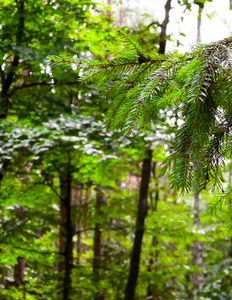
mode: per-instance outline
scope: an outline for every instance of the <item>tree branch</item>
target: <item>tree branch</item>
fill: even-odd
[[[24,84],[20,86],[16,86],[12,88],[12,90],[9,94],[9,96],[11,96],[18,90],[30,87],[36,86],[47,85],[51,85],[51,84],[45,81],[41,82],[36,82],[28,84]]]
[[[24,89],[25,88],[29,88],[35,86],[54,86],[59,83],[60,85],[60,83],[66,85],[64,84],[69,85],[77,85],[80,83],[76,82],[70,82],[56,81],[55,83],[51,83],[44,81],[40,82],[36,82],[28,84],[24,84],[20,86],[17,86],[13,87],[11,93],[9,93],[9,96],[11,96],[18,90]]]
[[[161,25],[158,21],[154,21],[152,22],[148,25],[147,25],[145,29],[141,30],[140,33],[142,33],[149,29],[151,26],[155,25],[159,27],[162,27],[162,23]]]

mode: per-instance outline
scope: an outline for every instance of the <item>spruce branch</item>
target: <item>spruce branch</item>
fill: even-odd
[[[149,53],[144,52],[139,45],[124,33],[120,32],[125,46],[115,54],[110,55],[110,60],[100,61],[75,60],[64,58],[53,59],[53,63],[65,64],[72,63],[77,63],[83,72],[82,82],[86,83],[95,81],[105,96],[113,101],[106,116],[107,129],[121,129],[128,134],[134,129],[140,129],[149,128],[150,122],[161,109],[167,109],[172,106],[178,107],[178,114],[184,124],[178,128],[170,157],[164,162],[163,169],[171,169],[171,186],[182,191],[191,191],[197,186],[199,191],[205,188],[223,187],[223,169],[226,158],[231,156],[232,94],[232,38],[225,39],[220,41],[204,45],[199,45],[191,51],[183,55],[175,54],[159,54],[155,52]]]
[[[231,203],[232,195],[232,188],[230,188],[225,191],[224,191],[218,195],[216,195],[209,205],[207,210],[211,215],[216,214],[217,209],[219,208],[221,211],[223,204],[225,204],[227,202]],[[231,207],[230,209],[232,209]]]

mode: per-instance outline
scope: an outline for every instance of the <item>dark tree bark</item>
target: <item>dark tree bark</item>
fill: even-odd
[[[88,232],[89,212],[89,208],[91,192],[91,186],[92,184],[90,180],[87,184],[85,194],[85,206],[84,204],[85,210],[85,217],[83,221],[84,225],[85,235],[86,241],[88,238]],[[87,253],[88,249],[88,247],[85,243],[84,245],[84,253]]]
[[[10,163],[9,164],[9,160],[7,161],[5,161],[3,162],[1,167],[0,168],[0,189],[1,187],[1,183],[3,179],[7,168]]]
[[[9,107],[10,102],[9,97],[9,92],[12,85],[15,74],[15,69],[19,63],[19,57],[18,53],[15,53],[10,67],[8,71],[4,71],[0,64],[1,87],[2,86],[1,90],[0,111],[0,120],[3,120],[7,118]],[[16,45],[19,46],[21,45],[24,34],[25,15],[24,10],[24,6],[25,0],[17,1],[17,10],[18,24],[16,36]],[[22,270],[26,269],[22,267],[23,263],[22,262],[23,258],[17,258],[21,261],[20,266],[18,264],[18,267],[21,271],[17,270],[16,264],[15,268],[14,273],[19,271],[20,277],[16,276],[18,284],[23,279],[24,281],[24,270],[22,276]],[[0,169],[0,186],[7,168],[10,163],[8,160],[4,160]],[[6,278],[5,280],[6,272],[6,268],[2,267],[0,271],[2,275],[1,282],[6,287]]]
[[[146,158],[144,158],[142,167],[141,182],[139,194],[138,212],[137,213],[135,233],[134,241],[133,246],[130,262],[130,269],[125,291],[125,300],[133,300],[135,292],[137,281],[139,270],[140,257],[141,253],[143,236],[145,228],[144,229],[145,220],[147,213],[147,203],[149,184],[151,169],[152,154],[152,150],[146,150]]]
[[[17,287],[18,286],[24,285],[24,279],[26,263],[25,259],[21,257],[18,257],[17,259],[17,263],[14,268],[14,281]]]
[[[100,278],[100,270],[102,266],[102,256],[103,252],[102,243],[102,235],[99,222],[95,222],[94,237],[94,249],[93,268],[93,272],[95,284],[97,285]],[[105,203],[105,196],[103,192],[101,191],[97,191],[96,196],[96,206],[95,208],[96,212],[96,216],[98,219],[101,214],[101,208]],[[101,292],[98,292],[95,296],[94,300],[102,300],[105,298],[104,297]]]
[[[7,271],[6,267],[1,267],[0,269],[1,279],[0,283],[4,286],[6,286],[6,281]]]
[[[0,111],[0,120],[2,119],[6,119],[8,114],[9,106],[10,102],[9,98],[9,94],[12,83],[15,76],[15,68],[18,66],[20,57],[18,53],[15,53],[10,67],[8,71],[4,71],[1,65],[0,66],[1,86],[2,86],[1,90]],[[24,7],[25,0],[19,0],[21,1],[17,1],[17,10],[18,24],[16,36],[16,44],[17,46],[21,46],[24,33],[25,18]],[[2,165],[0,168],[0,185],[6,171],[7,166],[9,165],[9,161],[3,161]]]
[[[60,226],[59,247],[59,251],[63,256],[64,260],[59,263],[58,272],[64,272],[64,274],[61,278],[63,287],[63,300],[69,300],[72,282],[71,284],[71,271],[73,260],[72,250],[73,244],[72,246],[73,240],[73,227],[71,217],[71,176],[70,163],[68,163],[66,172],[62,172],[59,176],[60,182],[61,204],[60,207]]]
[[[73,194],[73,199],[72,206],[76,206],[78,219],[76,223],[77,239],[76,247],[77,255],[77,262],[78,266],[80,264],[81,252],[81,236],[82,222],[81,218],[82,206],[83,190],[81,186],[79,189],[72,189]]]
[[[64,271],[65,269],[65,264],[64,257],[66,246],[66,234],[65,229],[66,215],[65,206],[62,201],[60,204],[59,219],[60,228],[59,233],[59,252],[62,256],[62,258],[58,266],[58,271],[59,273]],[[63,280],[61,276],[61,280]]]
[[[89,229],[88,228],[88,225],[89,211],[90,198],[91,194],[91,185],[92,185],[91,181],[89,181],[86,186],[85,197],[85,211],[86,209],[85,219],[86,223],[85,221],[85,230]]]
[[[165,5],[165,17],[162,23],[161,27],[160,40],[159,45],[159,49],[158,53],[160,54],[164,54],[166,49],[167,27],[167,26],[169,22],[169,16],[171,8],[171,1],[173,0],[167,0],[166,4]]]
[[[5,119],[7,116],[10,102],[8,94],[14,78],[15,76],[15,68],[18,66],[20,57],[18,53],[16,53],[13,58],[10,69],[9,69],[8,73],[5,73],[1,67],[0,65],[0,69],[2,86],[1,96],[0,119]],[[16,36],[16,46],[21,46],[24,33],[25,18],[24,7],[25,0],[20,0],[18,1],[17,2],[17,8],[18,26]]]

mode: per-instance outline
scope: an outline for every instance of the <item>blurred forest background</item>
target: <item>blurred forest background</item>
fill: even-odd
[[[215,16],[212,12],[214,0],[158,0],[156,15],[144,10],[141,2],[124,0],[99,2],[88,0],[2,0],[0,4],[0,63],[1,85],[0,116],[0,300],[55,300],[106,300],[123,299],[128,300],[173,299],[232,300],[232,240],[227,228],[227,206],[223,207],[212,216],[208,213],[207,208],[215,194],[206,190],[201,193],[180,194],[169,187],[169,174],[161,174],[161,163],[171,152],[175,134],[181,121],[175,108],[159,112],[150,130],[142,133],[135,131],[126,136],[119,131],[109,132],[105,130],[104,117],[113,99],[102,99],[93,83],[84,85],[78,81],[82,73],[70,68],[50,67],[47,59],[49,55],[65,55],[76,58],[108,59],[111,51],[121,49],[121,36],[117,31],[123,31],[130,35],[146,50],[163,54],[168,51],[183,52],[187,45],[202,42],[201,36],[204,29],[202,22],[205,18],[213,22]],[[224,173],[225,187],[231,187],[232,173],[232,162],[227,159]],[[186,32],[186,18],[191,20],[191,40]],[[230,33],[229,24],[225,24],[221,38]],[[223,2],[225,10],[230,12],[231,4],[229,0]],[[206,9],[211,4],[211,12]]]

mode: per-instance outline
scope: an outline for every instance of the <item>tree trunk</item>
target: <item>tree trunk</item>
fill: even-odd
[[[102,236],[99,222],[95,222],[94,237],[94,248],[93,267],[93,272],[95,284],[98,285],[98,284],[100,277],[100,269],[102,265],[102,256],[103,252],[102,243]],[[103,204],[104,206],[105,201],[105,197],[102,191],[97,191],[96,196],[96,216],[98,219],[101,214],[101,208]],[[95,296],[94,300],[103,300],[104,298],[101,292],[97,292]]]
[[[17,263],[14,268],[14,281],[17,287],[18,286],[24,285],[24,278],[26,262],[24,258],[20,257],[17,258]]]
[[[2,86],[1,90],[0,111],[0,119],[6,119],[8,114],[9,107],[10,101],[9,96],[9,92],[15,76],[15,69],[19,63],[19,55],[15,54],[12,61],[10,68],[8,72],[3,69],[0,64],[1,87]],[[17,6],[18,24],[16,36],[16,46],[20,46],[23,38],[24,32],[25,17],[24,12],[24,6],[25,0],[21,0],[17,2]],[[20,283],[19,286],[24,281],[24,277],[25,265],[23,266],[23,259],[25,264],[25,260],[22,258],[18,258],[18,264],[20,261],[20,266],[16,265],[14,271],[15,277],[14,279],[17,284]],[[4,176],[7,167],[10,163],[8,160],[4,161],[4,159],[0,169],[0,188],[1,186],[1,182]],[[2,267],[0,271],[2,275],[1,282],[5,287],[6,284],[6,278],[5,280],[6,272],[6,268]]]
[[[1,279],[0,284],[4,286],[5,288],[6,284],[6,281],[7,271],[6,267],[1,267],[0,269]]]
[[[197,35],[196,42],[199,43],[201,42],[201,26],[202,20],[201,16],[202,18],[202,13],[204,6],[204,5],[205,4],[202,3],[198,4],[198,9],[197,24]]]
[[[123,25],[123,14],[124,16],[123,2],[124,1],[120,0],[119,5],[120,5],[119,12],[119,27],[122,27]]]
[[[73,260],[72,250],[73,234],[73,229],[71,217],[71,180],[70,163],[68,163],[67,170],[59,175],[60,183],[61,202],[60,209],[60,226],[59,247],[59,251],[63,256],[63,260],[59,264],[58,271],[65,273],[60,277],[63,287],[63,300],[69,300],[71,288],[71,271]]]
[[[144,158],[142,167],[141,182],[137,215],[136,223],[135,234],[132,252],[130,262],[130,269],[125,291],[125,300],[133,300],[135,292],[137,281],[139,270],[140,257],[141,253],[144,230],[145,219],[147,214],[147,200],[148,194],[149,184],[151,169],[152,154],[152,150],[146,150],[146,158]]]
[[[77,264],[80,265],[81,249],[81,235],[82,221],[81,219],[82,205],[83,191],[82,186],[79,190],[75,190],[76,195],[76,199],[75,204],[77,208],[78,211],[77,212],[78,218],[76,226],[77,234],[77,241],[76,245],[77,257]]]
[[[113,1],[111,0],[107,0],[107,3],[110,8],[110,10],[107,10],[106,14],[107,12],[107,15],[111,16],[112,12],[111,10],[112,8]]]
[[[167,0],[166,4],[165,5],[165,17],[162,23],[161,27],[160,40],[159,45],[159,49],[158,53],[160,54],[164,54],[166,49],[167,33],[167,26],[169,22],[169,16],[171,8],[171,1],[173,0]]]
[[[203,261],[202,246],[200,242],[198,241],[194,241],[193,247],[193,251],[192,264],[195,265],[199,266],[199,268],[202,268],[203,266]],[[199,211],[200,207],[200,198],[198,193],[196,192],[195,191],[194,200],[194,227],[199,227],[200,223]],[[194,296],[195,296],[198,290],[198,289],[202,287],[204,278],[203,277],[203,273],[197,274],[199,273],[193,273],[193,276],[192,281],[193,279]]]
[[[92,184],[90,180],[87,184],[86,188],[85,197],[85,212],[86,210],[84,221],[85,238],[87,241],[88,237],[88,225],[89,219],[88,221],[89,217],[89,208],[91,192],[91,186]],[[88,249],[88,248],[87,244],[84,244],[84,253],[87,253]]]
[[[157,212],[158,208],[159,194],[159,185],[157,176],[156,171],[156,162],[153,162],[153,166],[152,171],[153,177],[155,181],[155,193],[154,204],[153,201],[152,194],[151,197],[151,211],[156,212]],[[158,251],[156,248],[154,258],[151,253],[150,256],[149,264],[148,268],[148,272],[150,272],[152,271],[154,267],[154,263],[155,263],[157,267],[157,263],[159,258],[159,249]],[[151,296],[155,296],[156,292],[156,285],[152,284],[149,284],[147,288],[147,293],[148,299],[150,297],[154,298]],[[150,247],[155,247],[158,245],[158,241],[157,236],[154,235],[152,238],[152,246]]]
[[[0,119],[6,119],[8,112],[10,102],[8,94],[14,78],[15,76],[15,68],[18,66],[19,62],[19,58],[20,58],[18,54],[15,54],[12,61],[10,68],[8,73],[5,73],[1,67],[0,65],[0,71],[2,80],[1,100],[0,115]],[[21,46],[22,38],[23,40],[25,19],[24,9],[24,6],[25,0],[21,0],[16,2],[17,3],[18,25],[16,36],[16,46]]]

